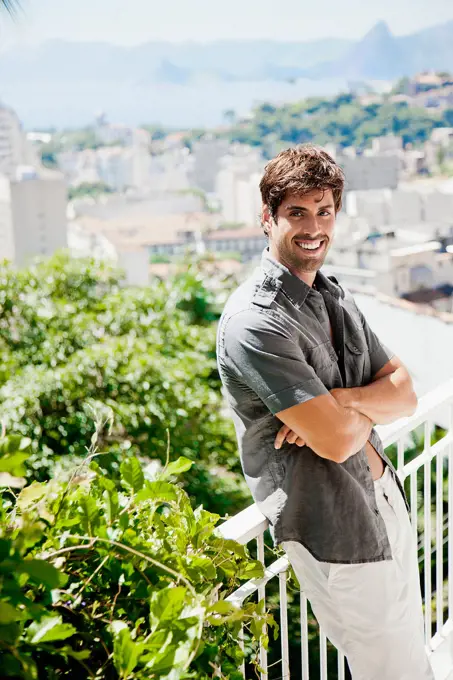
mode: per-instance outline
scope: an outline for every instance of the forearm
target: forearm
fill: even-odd
[[[393,372],[365,386],[335,390],[333,395],[343,406],[348,407],[366,416],[375,424],[388,424],[402,417],[413,415],[417,405],[417,398],[414,392],[411,379],[405,367],[400,367]]]
[[[356,409],[346,406],[342,406],[344,421],[344,431],[346,434],[347,444],[346,449],[349,454],[347,457],[353,455],[363,448],[368,440],[373,426],[372,420],[365,414]]]

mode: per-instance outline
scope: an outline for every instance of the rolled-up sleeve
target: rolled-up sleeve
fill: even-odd
[[[370,327],[363,314],[357,306],[357,308],[359,313],[369,349],[369,353],[371,361],[371,376],[374,377],[378,372],[395,354],[383,343],[382,343],[378,337]]]
[[[283,321],[276,316],[261,313],[254,310],[248,310],[239,313],[230,318],[225,327],[224,342],[224,367],[235,379],[240,381],[255,392],[273,414],[327,393],[327,389],[307,362],[301,349],[291,336]]]

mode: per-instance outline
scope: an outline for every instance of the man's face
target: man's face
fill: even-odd
[[[295,194],[288,194],[283,201],[278,210],[275,220],[271,217],[266,205],[263,210],[263,217],[268,227],[270,254],[295,274],[316,272],[323,264],[333,237],[336,215],[333,195],[331,189],[325,190],[316,190],[303,195]]]

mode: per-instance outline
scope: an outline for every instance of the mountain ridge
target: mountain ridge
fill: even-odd
[[[306,41],[226,40],[205,43],[152,41],[129,47],[100,42],[71,42],[55,39],[33,47],[4,51],[0,59],[0,98],[16,110],[28,126],[78,126],[92,120],[93,112],[103,108],[115,119],[134,124],[146,121],[176,126],[209,126],[219,124],[226,108],[245,113],[256,103],[262,101],[279,102],[292,101],[315,95],[326,96],[347,88],[349,82],[388,81],[425,70],[453,71],[453,20],[404,36],[394,36],[385,21],[378,22],[359,41],[331,38]]]

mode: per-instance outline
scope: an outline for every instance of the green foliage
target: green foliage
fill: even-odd
[[[1,495],[0,518],[0,664],[3,676],[24,679],[74,677],[141,679],[166,678],[173,680],[192,677],[205,680],[220,672],[225,677],[239,677],[238,668],[244,657],[236,642],[242,624],[258,641],[265,623],[278,630],[272,616],[264,614],[261,605],[250,604],[239,610],[223,599],[217,600],[217,587],[223,584],[222,599],[245,579],[263,576],[262,563],[250,559],[246,547],[220,537],[215,528],[220,516],[208,512],[199,505],[194,511],[183,489],[165,480],[188,470],[192,462],[182,457],[166,465],[162,474],[148,480],[137,458],[123,456],[117,483],[106,477],[98,463],[104,457],[95,447],[104,422],[101,417],[86,460],[72,471],[69,481],[58,479],[28,485],[16,497],[6,488]],[[0,461],[25,451],[22,437],[0,438]]]
[[[87,197],[96,197],[102,194],[108,193],[112,193],[112,189],[108,185],[103,182],[98,182],[94,183],[83,183],[77,186],[73,187],[69,187],[68,192],[68,196],[69,200],[73,200],[78,198]]]
[[[226,134],[230,140],[263,147],[264,151],[269,156],[285,146],[308,142],[320,144],[333,143],[343,146],[367,147],[373,137],[390,134],[401,135],[405,144],[418,144],[426,140],[433,128],[450,124],[451,110],[440,112],[407,106],[406,102],[393,102],[384,97],[381,102],[365,106],[361,104],[359,98],[351,94],[341,94],[332,98],[311,97],[300,102],[285,104],[279,107],[264,103],[255,108],[252,118],[237,122]]]
[[[60,469],[83,457],[91,443],[93,408],[113,417],[113,426],[99,435],[100,445],[109,444],[109,453],[102,458],[103,469],[113,478],[119,477],[119,465],[125,451],[157,465],[164,462],[167,449],[167,429],[171,432],[170,453],[177,452],[195,463],[184,476],[183,485],[193,501],[222,514],[236,512],[249,502],[249,493],[241,476],[232,424],[224,412],[215,360],[215,322],[219,315],[221,301],[205,286],[202,263],[188,266],[167,283],[155,279],[148,288],[124,288],[120,273],[107,264],[83,259],[72,260],[63,252],[50,259],[18,272],[5,264],[0,272],[0,402],[3,420],[8,430],[32,439],[33,454],[29,461],[27,476],[42,482],[48,478],[55,465]]]

